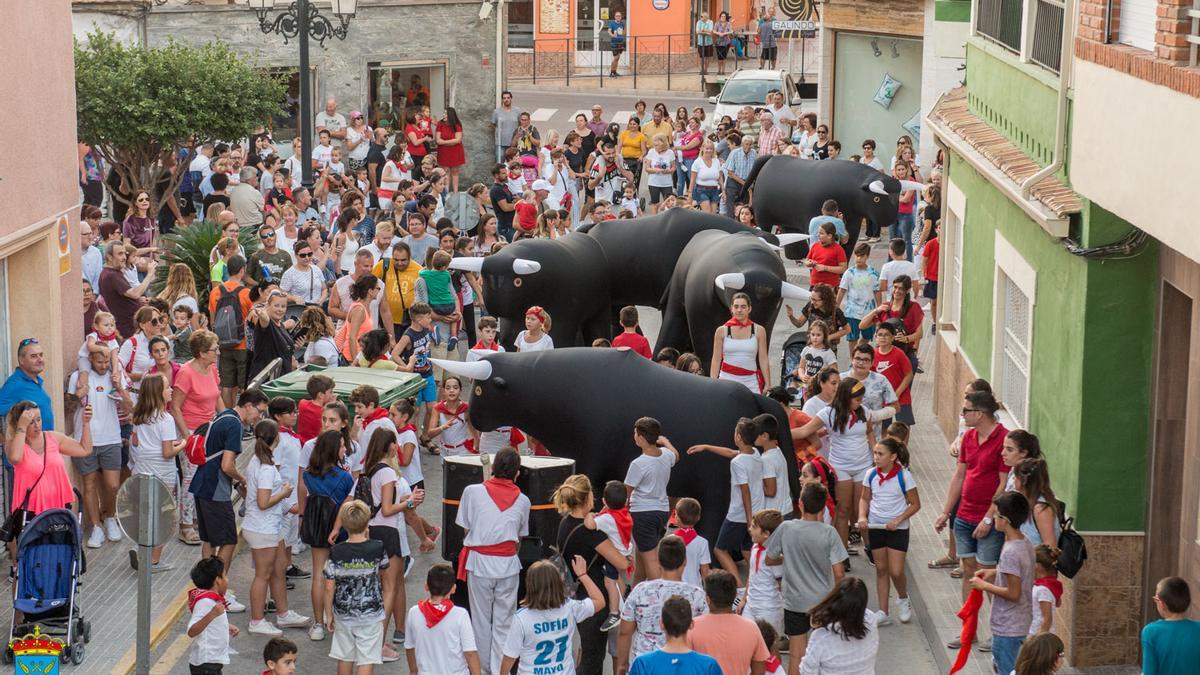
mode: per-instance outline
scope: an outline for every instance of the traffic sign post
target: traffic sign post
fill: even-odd
[[[125,482],[118,493],[116,516],[123,532],[137,543],[138,578],[137,595],[136,674],[150,675],[150,648],[152,549],[164,543],[170,536],[174,528],[176,504],[171,491],[163,481],[153,475],[135,474]]]

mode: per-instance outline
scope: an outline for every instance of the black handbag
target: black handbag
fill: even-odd
[[[32,491],[36,488],[38,484],[44,475],[46,468],[46,459],[43,454],[43,468],[35,482],[27,490],[20,507],[12,509],[9,514],[4,523],[0,528],[0,541],[7,543],[13,541],[16,533],[24,524],[24,520],[28,514],[27,510]]]

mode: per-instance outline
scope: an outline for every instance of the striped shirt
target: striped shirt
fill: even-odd
[[[752,148],[747,154],[740,146],[730,151],[726,163],[726,173],[729,175],[735,175],[744,181],[749,175],[758,156],[757,151]]]

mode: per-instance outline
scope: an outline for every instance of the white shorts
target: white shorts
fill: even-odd
[[[383,641],[383,625],[381,621],[361,626],[346,626],[342,623],[335,621],[335,627],[332,638],[329,657],[336,660],[362,665],[382,664],[381,652]]]
[[[242,534],[247,543],[251,549],[264,549],[276,547],[281,542],[281,537],[279,533],[270,534],[258,533],[243,529]]]
[[[746,607],[743,609],[742,616],[753,621],[760,619],[765,620],[774,627],[778,635],[783,635],[783,610],[782,606],[771,608],[765,608],[761,610],[756,609],[752,603],[748,603]]]
[[[295,547],[301,543],[299,535],[299,514],[287,513],[285,512],[283,516],[283,523],[280,535],[283,540],[288,547]]]

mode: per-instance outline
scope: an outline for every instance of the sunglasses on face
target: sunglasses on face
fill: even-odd
[[[307,259],[313,257],[313,253],[310,251],[308,252],[299,253],[298,252],[297,257],[303,259]]]
[[[272,231],[260,233],[260,239],[264,239],[275,238],[276,234]]]

